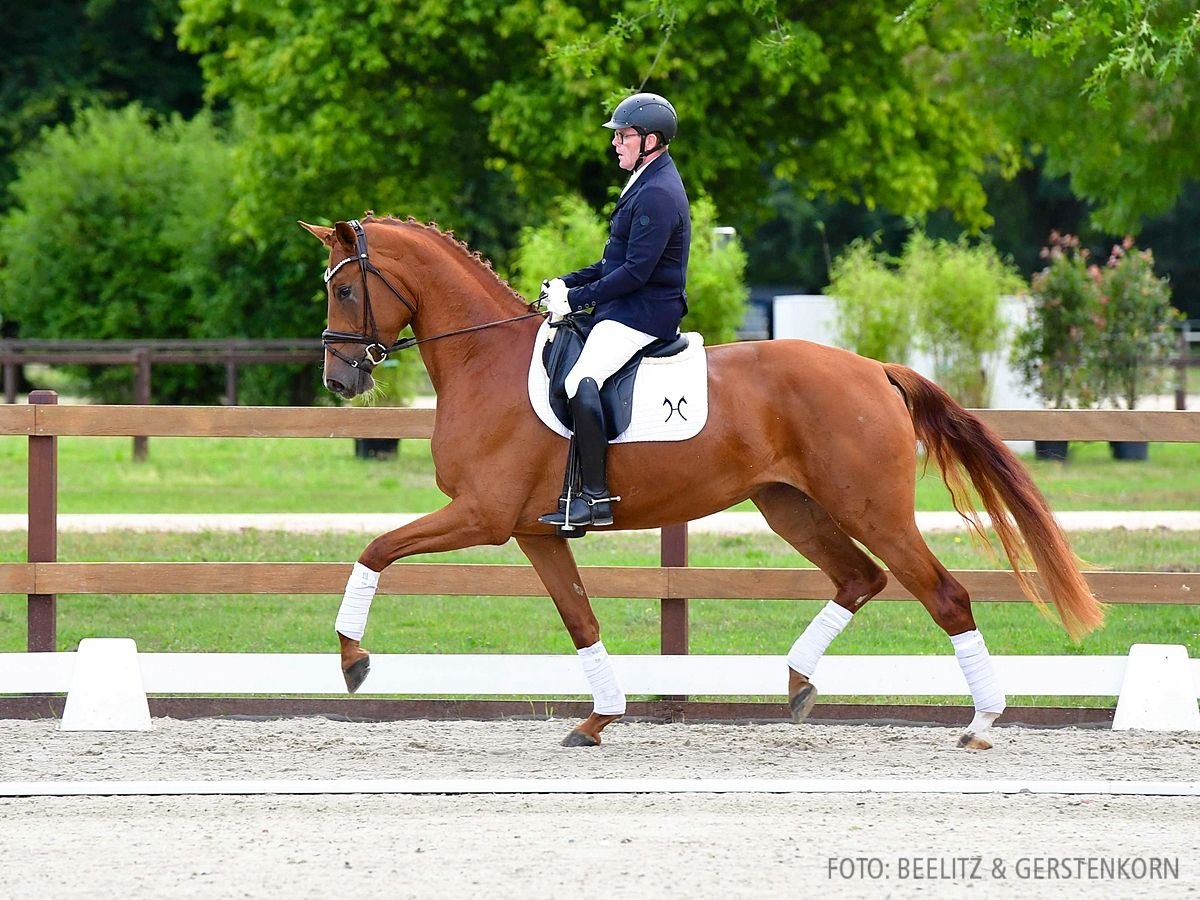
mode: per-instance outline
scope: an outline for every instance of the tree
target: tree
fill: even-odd
[[[1137,79],[1169,84],[1193,62],[1200,33],[1200,14],[1194,3],[1183,0],[1076,0],[1070,3],[1033,4],[1025,0],[980,0],[979,6],[992,29],[1037,58],[1053,59],[1061,63],[1087,59],[1086,71],[1080,84],[1084,91],[1104,104],[1107,92],[1122,81]],[[938,0],[916,0],[909,12],[919,17]]]
[[[21,337],[94,339],[187,338],[220,331],[214,311],[232,309],[252,286],[232,267],[223,225],[232,202],[230,153],[205,115],[189,122],[173,117],[160,125],[149,112],[134,105],[118,111],[84,110],[73,125],[52,128],[41,143],[20,156],[12,190],[16,203],[0,223],[0,316],[18,322]],[[162,402],[213,401],[223,385],[218,373],[171,366],[156,374],[155,395]],[[130,401],[129,371],[98,366],[91,374],[90,393],[104,401]]]
[[[183,0],[180,35],[186,49],[201,54],[210,97],[228,100],[239,112],[239,223],[259,240],[272,240],[296,218],[338,218],[367,209],[438,219],[501,264],[515,243],[518,224],[545,218],[555,197],[578,193],[599,208],[619,182],[602,123],[622,94],[642,86],[669,95],[681,112],[681,132],[674,149],[690,190],[711,195],[723,218],[744,232],[760,214],[773,176],[796,182],[807,195],[823,192],[918,215],[945,205],[976,227],[987,223],[978,175],[1010,150],[976,109],[933,84],[940,56],[957,38],[938,24],[899,27],[893,6],[880,0],[850,5],[811,4],[778,21],[751,0],[623,0],[615,4],[584,0],[466,0],[453,4],[371,5],[365,15],[351,15],[347,0],[251,5],[228,0]],[[299,237],[275,245],[291,265],[313,256]]]
[[[198,63],[178,49],[173,31],[179,13],[177,0],[46,0],[40,3],[8,3],[0,23],[0,45],[6,49],[0,57],[0,209],[10,202],[3,189],[15,176],[15,152],[35,141],[42,128],[71,122],[77,109],[92,106],[118,107],[134,101],[148,109],[191,117],[199,109],[202,85]]]
[[[1073,193],[1091,203],[1091,223],[1109,233],[1136,232],[1149,217],[1171,209],[1189,180],[1200,176],[1200,161],[1193,150],[1200,139],[1200,103],[1195,99],[1200,82],[1200,61],[1193,57],[1183,63],[1169,82],[1134,73],[1106,88],[1104,104],[1092,103],[1080,90],[1101,54],[1101,48],[1080,49],[1072,61],[1037,57],[1006,45],[1000,37],[980,37],[950,68],[953,78],[962,82],[977,104],[991,110],[997,126],[1025,147],[1028,156],[1041,156],[1047,177],[1067,177]],[[970,74],[984,68],[989,74],[987,79],[971,79]]]

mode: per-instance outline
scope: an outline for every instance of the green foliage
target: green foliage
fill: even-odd
[[[1176,326],[1182,315],[1172,307],[1168,280],[1155,275],[1153,253],[1135,249],[1131,238],[1113,247],[1105,267],[1089,263],[1088,255],[1074,236],[1051,234],[1051,246],[1043,253],[1051,262],[1031,279],[1033,301],[1029,319],[1015,337],[1013,358],[1027,384],[1035,389],[1045,402],[1056,407],[1095,405],[1104,402],[1132,410],[1140,397],[1162,387],[1167,372],[1166,365],[1176,347]]]
[[[744,284],[745,254],[737,237],[715,234],[717,218],[711,199],[701,197],[691,203],[692,237],[689,258],[687,289],[689,311],[682,324],[683,330],[701,331],[709,345],[734,340],[737,327],[744,317],[748,291]],[[568,197],[557,200],[554,213],[544,225],[523,229],[513,260],[516,271],[512,281],[526,297],[537,297],[541,281],[592,264],[602,250],[608,233],[605,223],[580,197]]]
[[[1002,34],[981,32],[947,66],[946,77],[966,93],[977,107],[988,110],[994,127],[1025,148],[1026,163],[1042,159],[1047,177],[1068,179],[1072,194],[1089,202],[1090,223],[1110,234],[1136,233],[1148,217],[1170,209],[1188,183],[1200,176],[1200,160],[1194,151],[1200,140],[1200,104],[1196,100],[1200,77],[1200,60],[1191,53],[1167,79],[1130,71],[1104,85],[1102,104],[1093,103],[1081,94],[1090,75],[1106,55],[1107,37],[1091,29],[1100,23],[1090,23],[1080,45],[1034,55],[1026,42],[1010,43]]]
[[[691,204],[692,236],[689,258],[687,290],[689,310],[681,326],[684,331],[700,331],[709,345],[735,340],[737,327],[744,319],[749,292],[744,281],[746,255],[736,234],[717,233],[718,222],[716,208],[708,197],[700,197]]]
[[[980,7],[992,28],[1037,57],[1069,62],[1084,54],[1091,57],[1083,88],[1103,105],[1109,91],[1121,80],[1140,77],[1168,83],[1194,58],[1200,35],[1200,21],[1194,3],[1174,0],[1078,0],[1069,4],[1031,4],[1025,0],[982,0]],[[927,9],[933,4],[928,0],[918,0],[915,9]]]
[[[527,226],[521,230],[519,243],[512,256],[512,266],[515,273],[511,280],[518,293],[531,300],[539,295],[541,281],[582,268],[594,262],[604,246],[608,231],[603,219],[578,194],[558,198],[547,220],[539,226]]]
[[[961,403],[972,408],[987,407],[989,396],[987,358],[998,351],[1004,336],[1003,322],[1000,312],[1000,297],[1022,291],[1025,285],[1009,261],[1002,259],[990,242],[970,243],[962,239],[952,242],[931,239],[919,231],[909,238],[900,262],[900,273],[906,295],[915,310],[918,345],[933,354],[936,380]]]
[[[1095,347],[1098,336],[1096,316],[1099,298],[1098,272],[1088,264],[1088,253],[1074,236],[1052,233],[1049,247],[1042,251],[1049,263],[1031,279],[1029,315],[1014,336],[1012,360],[1026,385],[1036,392],[1045,404],[1053,408],[1086,407],[1093,406],[1097,399],[1092,378],[1087,368],[1089,348]]]
[[[1095,368],[1101,394],[1116,406],[1132,410],[1140,397],[1160,387],[1165,379],[1166,364],[1176,347],[1175,325],[1182,315],[1171,306],[1171,293],[1168,281],[1155,275],[1152,251],[1136,251],[1130,238],[1114,247],[1100,279],[1097,316],[1100,338],[1095,348]]]
[[[133,105],[117,112],[95,109],[82,112],[72,127],[60,126],[47,132],[42,144],[20,156],[18,177],[11,188],[17,204],[0,223],[0,314],[19,325],[21,337],[95,339],[188,338],[214,331],[212,310],[236,305],[248,284],[228,277],[223,223],[231,202],[231,154],[204,115],[188,123],[174,117],[159,125],[150,114]],[[156,369],[154,391],[158,402],[210,402],[220,395],[223,382],[219,372],[173,366]],[[90,393],[100,401],[129,402],[131,377],[127,368],[93,367]]]
[[[858,238],[834,261],[830,283],[824,290],[835,301],[837,309],[837,343],[861,355],[881,361],[906,362],[912,343],[915,325],[912,306],[907,302],[903,283],[887,257],[879,254],[873,241]]]
[[[1010,263],[1002,258],[990,243],[936,240],[918,230],[911,235],[898,260],[885,256],[871,243],[857,240],[833,263],[834,278],[826,290],[838,302],[840,343],[874,359],[902,360],[914,344],[934,356],[935,380],[964,405],[975,408],[987,407],[990,388],[987,378],[987,357],[997,351],[1003,338],[1000,297],[1022,290],[1023,282]]]
[[[612,157],[604,121],[617,99],[640,86],[669,95],[681,113],[681,133],[674,146],[694,193],[711,195],[726,221],[749,233],[775,176],[794,182],[805,197],[823,192],[918,215],[945,206],[976,227],[987,222],[978,175],[1008,151],[980,112],[941,88],[940,60],[957,39],[943,29],[896,25],[894,5],[877,0],[845,6],[813,4],[785,9],[737,0],[617,0],[467,0],[452,4],[376,4],[364,15],[349,14],[345,0],[318,0],[305,4],[246,4],[236,0],[183,0],[179,31],[185,49],[201,54],[210,98],[230,103],[239,114],[238,223],[280,261],[281,294],[299,298],[312,289],[297,276],[314,250],[288,231],[295,217],[320,222],[369,209],[441,221],[503,267],[523,224],[542,217],[549,197],[580,194],[598,208],[608,195]]]
[[[0,210],[12,202],[5,189],[16,174],[14,153],[36,142],[42,128],[71,122],[77,109],[93,106],[119,107],[133,101],[162,113],[177,112],[189,118],[200,108],[201,80],[198,63],[178,50],[172,28],[179,12],[176,0],[91,0],[47,0],[37,3],[9,3],[0,19],[0,45],[6,49],[0,56]]]

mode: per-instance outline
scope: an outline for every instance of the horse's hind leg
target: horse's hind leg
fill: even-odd
[[[933,555],[910,516],[909,525],[897,534],[878,533],[859,538],[888,565],[890,572],[923,604],[934,620],[948,634],[974,702],[975,712],[973,720],[959,740],[959,746],[970,749],[989,749],[993,745],[987,734],[995,720],[1006,709],[1006,699],[1000,688],[991,658],[973,617],[969,594]]]
[[[805,493],[788,485],[775,484],[761,490],[751,497],[773,531],[821,569],[834,582],[835,596],[794,643],[788,655],[788,700],[793,720],[799,722],[806,718],[816,701],[818,689],[809,681],[819,660],[831,642],[849,622],[853,613],[885,587],[887,579],[881,568],[844,533],[821,506]]]
[[[595,746],[601,743],[600,731],[625,713],[626,699],[619,686],[600,636],[600,628],[583,585],[572,553],[566,540],[552,535],[517,535],[517,542],[534,567],[555,604],[576,648],[594,699],[593,712],[569,733],[562,743],[566,746]]]

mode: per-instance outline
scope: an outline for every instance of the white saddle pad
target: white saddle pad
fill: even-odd
[[[630,426],[612,442],[681,441],[695,437],[706,423],[708,412],[707,359],[701,333],[688,332],[689,346],[685,351],[670,357],[643,359],[635,381]],[[530,403],[545,426],[564,438],[571,434],[556,417],[549,404],[549,379],[542,361],[543,350],[551,332],[547,319],[536,334],[528,381]]]

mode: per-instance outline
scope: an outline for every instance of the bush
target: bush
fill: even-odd
[[[709,344],[731,341],[744,316],[748,290],[744,285],[745,255],[738,239],[718,239],[714,233],[717,219],[714,205],[707,197],[701,197],[691,203],[692,230],[687,287],[689,311],[682,324],[682,329],[700,331]],[[581,198],[568,197],[559,199],[547,224],[523,229],[513,258],[514,274],[511,279],[519,293],[530,299],[537,298],[542,279],[564,274],[594,263],[603,249],[608,233],[607,224]]]
[[[1171,292],[1167,279],[1155,276],[1153,255],[1150,250],[1137,251],[1128,237],[1123,243],[1113,247],[1106,266],[1100,273],[1097,317],[1099,339],[1095,346],[1093,369],[1098,380],[1098,393],[1116,406],[1132,410],[1140,397],[1161,388],[1166,374],[1166,365],[1175,348],[1175,324],[1183,315],[1171,306]]]
[[[876,359],[902,361],[912,345],[932,354],[935,380],[966,407],[985,407],[990,394],[986,358],[1000,348],[1004,333],[999,303],[1002,295],[1019,292],[1024,284],[1013,267],[989,244],[934,240],[917,231],[909,238],[899,260],[889,259],[861,240],[854,243],[832,266],[833,280],[828,289],[838,303],[840,340],[849,348]]]
[[[915,319],[911,305],[907,302],[902,282],[892,265],[893,261],[877,252],[874,242],[859,238],[855,240],[833,263],[830,283],[824,291],[835,301],[837,312],[837,343],[863,356],[886,362],[906,363],[913,338]]]
[[[1050,263],[1031,279],[1032,304],[1029,319],[1015,337],[1013,357],[1026,383],[1048,404],[1058,408],[1076,404],[1084,408],[1105,402],[1132,410],[1140,397],[1162,387],[1167,363],[1175,348],[1175,325],[1183,315],[1172,307],[1168,281],[1155,275],[1153,255],[1149,250],[1137,251],[1131,238],[1113,247],[1105,267],[1089,262],[1089,255],[1074,236],[1051,233],[1050,246],[1041,253]]]
[[[1052,408],[1087,407],[1095,405],[1097,393],[1090,367],[1089,354],[1098,341],[1097,315],[1100,292],[1096,268],[1088,265],[1088,251],[1080,247],[1078,237],[1052,232],[1049,245],[1040,253],[1049,263],[1031,278],[1031,300],[1027,319],[1014,336],[1012,360],[1025,384],[1039,396],[1043,403]]]
[[[18,177],[11,187],[16,203],[0,224],[0,315],[18,326],[18,337],[84,339],[187,338],[208,332],[211,309],[232,307],[252,286],[229,273],[225,218],[232,203],[230,152],[205,116],[186,122],[176,117],[160,124],[138,106],[117,110],[84,110],[72,126],[50,129],[39,145],[18,158]],[[157,402],[212,402],[223,393],[223,374],[216,367],[156,367],[153,390]],[[86,367],[87,391],[99,401],[129,402],[132,378],[126,367]]]
[[[689,310],[681,326],[684,331],[697,331],[704,335],[707,344],[716,344],[734,341],[738,327],[744,319],[749,292],[744,282],[746,255],[736,235],[718,235],[716,231],[718,220],[715,206],[709,198],[701,197],[691,204],[692,239],[690,248],[687,290]]]
[[[915,307],[918,345],[934,357],[935,379],[965,407],[987,407],[991,388],[988,377],[988,358],[1001,348],[1005,332],[1000,311],[1000,297],[1024,290],[1024,283],[1010,262],[1004,260],[989,242],[971,244],[963,239],[954,242],[934,240],[917,231],[906,244],[900,266],[906,294]]]
[[[513,286],[527,301],[539,297],[541,281],[582,268],[596,261],[605,244],[608,232],[604,222],[580,196],[568,196],[557,199],[546,223],[539,226],[526,226],[521,231],[518,246],[513,257]]]

